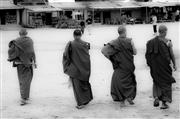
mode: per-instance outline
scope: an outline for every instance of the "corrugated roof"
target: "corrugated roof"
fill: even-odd
[[[24,6],[24,8],[29,10],[33,12],[51,12],[56,11],[60,11],[63,10],[59,8],[55,8],[48,5],[49,6],[45,5],[40,5],[42,6],[38,5],[34,5],[36,6]]]
[[[85,2],[57,2],[53,3],[49,3],[50,5],[56,8],[67,9],[85,9],[87,6]]]
[[[50,5],[52,5],[54,7],[64,9],[84,9],[88,8],[97,9],[111,9],[126,8],[132,8],[139,7],[141,6],[131,3],[123,2],[119,2],[115,1],[117,2],[107,1],[95,1],[93,2],[62,2],[50,3]]]
[[[119,1],[113,2],[121,7],[119,8],[138,8],[143,6],[140,5],[136,3],[138,2],[119,2],[117,2]]]
[[[98,1],[94,2],[61,2],[51,3],[49,4],[56,8],[67,9],[84,9],[88,8],[95,9],[114,9],[127,8],[131,8],[148,7],[156,7],[173,6],[180,5],[180,1],[178,2],[133,2],[135,1],[130,2],[114,1]]]
[[[22,7],[20,7],[16,5],[15,6],[11,0],[0,0],[0,9],[22,9]]]
[[[173,6],[180,5],[180,1],[178,2],[140,2],[136,4],[138,4],[145,7],[160,7],[169,6]]]
[[[109,1],[105,1],[101,2],[91,2],[89,3],[89,7],[95,9],[115,9],[120,8],[120,5],[114,3]]]

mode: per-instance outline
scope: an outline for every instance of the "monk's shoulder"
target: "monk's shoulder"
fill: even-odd
[[[168,48],[169,47],[173,47],[173,45],[171,39],[167,38],[166,39]]]
[[[28,40],[32,42],[33,42],[32,38],[28,36],[24,37],[27,39],[25,40]]]
[[[126,40],[129,42],[133,41],[132,40],[132,38],[128,38],[127,36]]]
[[[71,41],[68,41],[68,42],[65,47],[65,51],[69,51],[67,50],[71,49]]]
[[[10,47],[14,46],[15,41],[16,43],[16,38],[15,40],[11,40],[8,45]]]
[[[85,46],[89,49],[90,49],[90,43],[85,41],[83,41]]]
[[[70,47],[70,45],[74,42],[68,41],[66,44],[66,48],[69,47]]]
[[[115,40],[111,40],[108,44],[114,45],[112,44],[118,44],[119,42],[119,40],[117,39],[113,39]]]
[[[85,45],[88,45],[89,47],[90,43],[89,42],[83,41]]]
[[[148,40],[146,44],[148,45],[152,43],[155,39],[157,37],[153,38],[149,40]]]
[[[21,40],[21,37],[19,37],[13,40],[16,42],[17,42]]]
[[[146,44],[146,46],[148,49],[151,45],[153,40],[151,39],[152,40],[148,40]]]

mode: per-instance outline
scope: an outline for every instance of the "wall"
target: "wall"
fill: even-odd
[[[28,19],[27,10],[25,10],[27,9],[23,10],[22,15],[22,25],[28,25],[27,21],[28,23]]]
[[[111,19],[117,21],[115,20],[120,20],[120,9],[116,10],[112,10],[111,13]]]
[[[138,18],[142,18],[141,11],[141,9],[137,8],[139,9],[132,9],[132,17]]]

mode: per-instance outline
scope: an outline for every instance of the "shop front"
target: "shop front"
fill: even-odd
[[[38,27],[47,26],[51,26],[55,24],[57,24],[58,20],[57,22],[59,15],[59,11],[61,11],[61,10],[56,8],[45,6],[27,6],[23,7],[25,8],[23,16],[24,22],[23,20],[23,24],[27,27]]]
[[[18,6],[15,5],[8,0],[6,1],[2,0],[4,1],[1,1],[0,8],[0,25],[15,24],[21,24],[21,14],[22,8]]]

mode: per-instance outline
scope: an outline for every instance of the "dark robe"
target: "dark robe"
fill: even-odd
[[[71,78],[73,86],[74,95],[78,105],[84,105],[90,102],[93,98],[91,88],[91,86],[89,82],[90,72],[90,57],[89,52],[90,44],[83,41],[78,41],[74,40],[74,41],[69,42],[66,46],[65,50],[63,54],[63,65],[64,73],[68,75]]]
[[[147,63],[150,68],[150,72],[153,79],[153,95],[154,97],[158,97],[160,100],[165,101],[172,102],[172,83],[175,83],[175,79],[172,76],[172,69],[170,65],[171,59],[170,50],[166,43],[164,41],[160,40],[158,36],[147,42],[146,50],[146,54],[145,55]]]
[[[82,21],[80,23],[81,28],[80,28],[83,35],[85,27],[85,23],[86,22]]]
[[[29,99],[30,87],[33,75],[33,70],[32,65],[34,61],[35,63],[35,54],[34,50],[33,43],[32,39],[28,37],[21,37],[14,40],[12,40],[9,44],[8,57],[8,61],[13,62],[13,66],[18,68],[17,69],[17,70],[19,82],[20,88],[21,98],[25,99]]]
[[[111,85],[111,95],[114,101],[123,101],[128,98],[134,99],[136,95],[136,82],[134,72],[135,68],[134,63],[133,48],[132,50],[131,39],[129,38],[120,37],[115,40],[111,41],[110,43],[106,44],[102,50],[102,52],[112,63],[114,71],[112,78]]]

